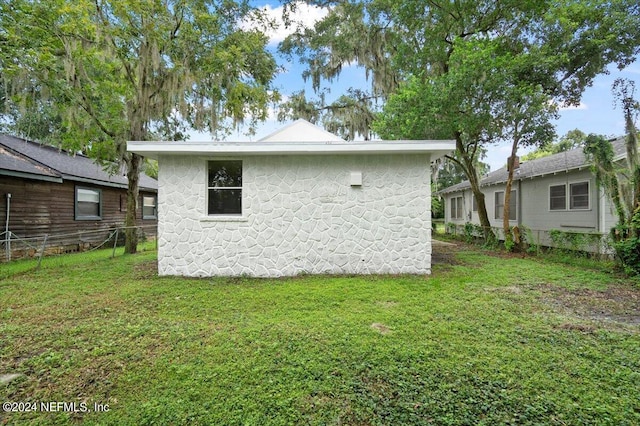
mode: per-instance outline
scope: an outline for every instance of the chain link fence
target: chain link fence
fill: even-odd
[[[33,258],[41,259],[45,256],[51,256],[69,253],[84,252],[105,248],[116,247],[124,245],[126,229],[131,229],[123,226],[96,230],[83,230],[71,233],[57,234],[47,234],[35,237],[22,237],[10,231],[0,232],[0,252],[2,256],[0,261],[5,262],[22,259]],[[149,239],[155,239],[157,234],[156,224],[132,227],[137,230],[139,242]]]

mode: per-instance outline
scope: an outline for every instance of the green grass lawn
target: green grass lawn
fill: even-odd
[[[133,425],[230,424],[346,424],[351,425],[444,424],[587,424],[640,425],[640,291],[633,284],[602,270],[575,267],[538,259],[488,255],[477,249],[460,246],[448,258],[451,264],[435,266],[433,276],[375,276],[353,277],[308,276],[276,280],[254,279],[185,279],[156,277],[154,251],[112,258],[110,250],[44,260],[41,270],[34,270],[32,261],[0,266],[0,374],[21,373],[21,377],[0,386],[2,402],[68,402],[92,412],[38,412],[14,413],[0,412],[0,424],[129,424]],[[108,412],[93,412],[95,402],[109,408]]]

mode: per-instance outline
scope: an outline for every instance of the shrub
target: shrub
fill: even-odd
[[[630,275],[640,275],[640,206],[635,211],[628,225],[624,224],[618,224],[612,231],[612,237],[613,241],[612,245],[616,253],[616,256],[625,272]]]
[[[445,227],[446,233],[456,235],[457,227],[458,226],[454,223],[447,222],[446,224],[445,222]]]
[[[477,238],[482,237],[482,226],[474,224],[470,222],[466,222],[463,229],[464,233],[465,242],[469,243],[473,242]]]
[[[566,231],[554,230],[550,230],[549,235],[554,247],[564,250],[569,250],[575,252],[585,252],[585,253],[596,251],[601,251],[602,241],[602,234],[598,233],[590,233]]]
[[[614,242],[613,245],[616,255],[624,270],[629,275],[640,275],[640,238],[636,237],[629,238]]]
[[[535,254],[539,253],[540,249],[539,245],[536,242],[534,237],[533,232],[529,227],[521,226],[521,235],[520,233],[521,243],[522,247],[526,248],[526,252],[530,254]]]

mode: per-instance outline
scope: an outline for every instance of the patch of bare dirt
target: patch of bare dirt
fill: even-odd
[[[372,323],[371,326],[371,328],[379,332],[380,334],[385,335],[390,333],[391,331],[391,329],[387,326],[381,323]]]
[[[398,303],[394,301],[381,301],[377,302],[378,307],[379,306],[386,309],[390,309],[395,307],[398,306]]]
[[[581,289],[567,289],[550,285],[543,285],[537,289],[542,292],[542,301],[561,311],[574,315],[580,318],[594,320],[619,323],[632,326],[640,326],[640,291],[630,286],[616,285],[611,285],[605,290]],[[564,328],[571,329],[579,326],[568,324]]]
[[[456,254],[459,250],[458,243],[448,242],[444,242],[436,240],[432,240],[432,252],[431,257],[432,265],[436,266],[445,266],[445,267],[459,264],[455,257]]]
[[[135,279],[140,279],[151,278],[157,276],[158,272],[158,267],[156,261],[149,261],[137,264],[134,267]]]

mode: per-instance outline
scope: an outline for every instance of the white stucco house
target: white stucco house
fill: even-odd
[[[454,150],[454,141],[411,141],[347,142],[303,120],[299,120],[256,142],[129,142],[128,150],[158,160],[158,266],[160,275],[201,276],[247,276],[270,277],[328,273],[334,274],[431,273],[431,204],[430,181],[432,161]]]
[[[510,202],[510,225],[528,228],[534,243],[547,246],[554,246],[549,233],[554,230],[570,233],[580,233],[596,235],[607,235],[612,227],[618,222],[611,202],[597,183],[589,162],[585,156],[581,147],[530,161],[521,162],[515,171]],[[438,191],[444,200],[445,212],[445,221],[449,224],[461,227],[466,223],[480,224],[477,208],[469,180]],[[505,167],[485,175],[480,182],[492,227],[501,235],[503,223],[504,194],[508,172]],[[611,139],[616,161],[622,161],[626,158],[625,137]]]

